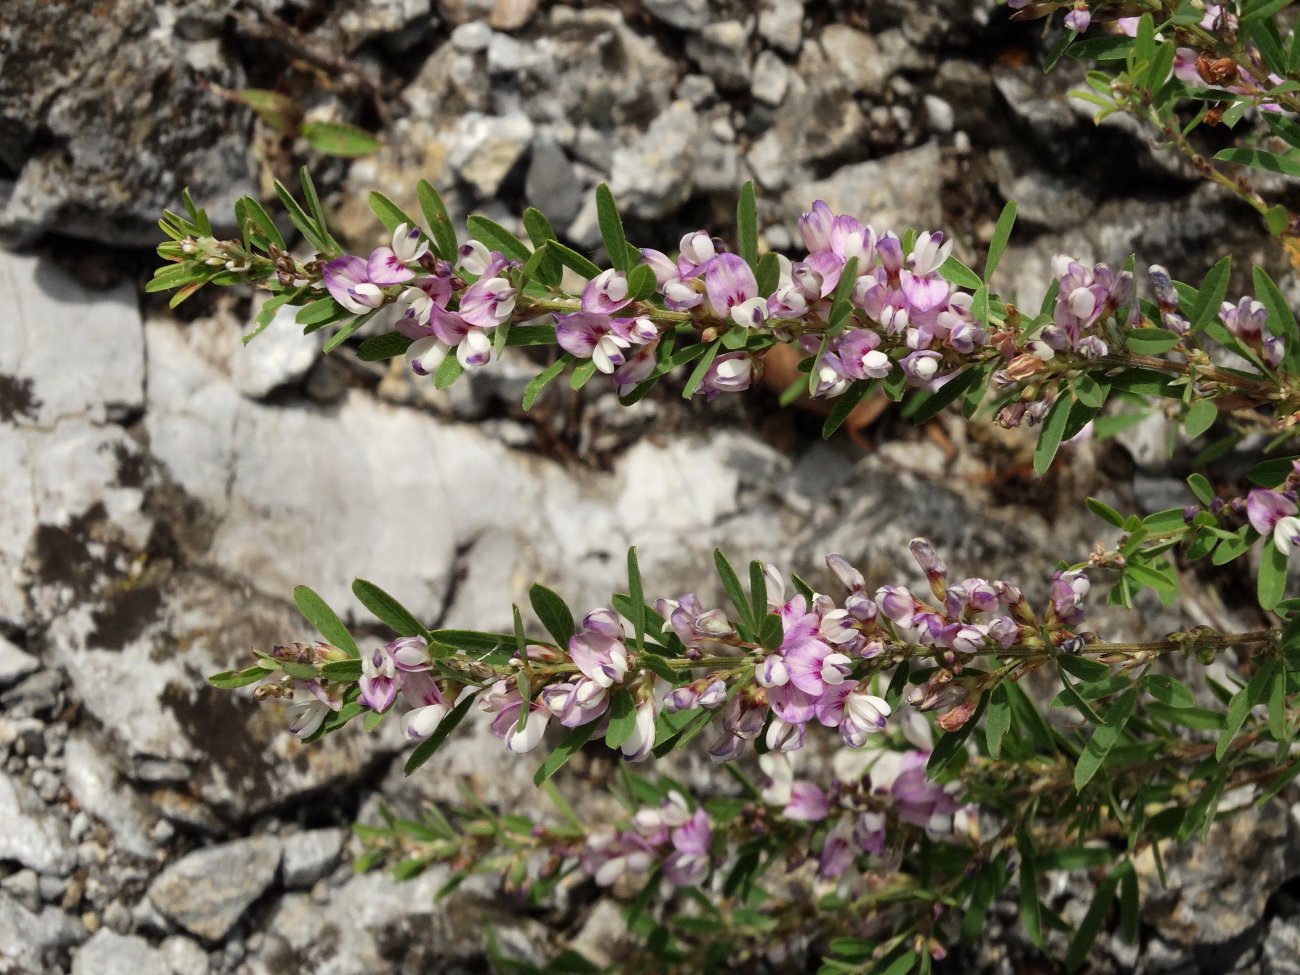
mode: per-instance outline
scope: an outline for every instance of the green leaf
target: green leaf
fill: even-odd
[[[420,621],[394,598],[375,584],[363,579],[355,579],[352,585],[352,591],[361,603],[377,618],[400,636],[407,637],[423,637],[427,639],[428,631]]]
[[[779,284],[780,264],[777,254],[773,252],[769,252],[762,255],[759,260],[756,272],[759,293],[769,295],[776,291]]]
[[[475,214],[468,217],[466,222],[467,228],[472,237],[483,243],[491,250],[499,252],[512,260],[525,262],[529,259],[531,252],[515,235],[487,217]]]
[[[539,584],[535,584],[530,587],[529,594],[530,603],[534,612],[561,649],[567,649],[570,640],[574,633],[575,627],[573,616],[564,600],[557,594],[548,588]]]
[[[534,776],[535,785],[541,785],[552,777],[590,738],[598,722],[594,721],[572,729],[555,749],[547,757]]]
[[[374,136],[354,126],[345,123],[313,120],[305,123],[301,126],[300,133],[304,140],[314,148],[327,155],[344,158],[355,158],[371,154],[378,151],[381,144]]]
[[[962,262],[953,257],[949,256],[939,268],[940,274],[949,282],[959,287],[974,290],[979,288],[983,283],[978,275]]]
[[[700,358],[687,381],[682,393],[683,398],[690,399],[698,389],[722,346],[721,338],[708,345],[704,353]]]
[[[370,207],[380,221],[390,233],[403,223],[411,227],[418,227],[418,224],[387,197],[378,191],[372,191],[369,195],[368,200]]]
[[[832,297],[831,309],[828,318],[827,336],[838,334],[842,330],[852,312],[851,296],[857,277],[857,271],[859,259],[855,256],[847,261]]]
[[[303,110],[299,105],[286,95],[271,90],[254,88],[245,88],[228,93],[247,106],[265,123],[276,132],[290,133],[298,128],[303,118]]]
[[[1217,160],[1278,173],[1292,177],[1300,177],[1300,163],[1288,156],[1284,156],[1262,150],[1233,147],[1221,150],[1214,156]]]
[[[904,409],[904,416],[916,425],[927,422],[936,416],[949,405],[963,396],[984,379],[983,370],[968,367],[958,375],[948,380],[941,388],[934,392],[920,391],[914,395],[917,406],[910,411]]]
[[[1288,368],[1294,368],[1297,358],[1300,358],[1300,329],[1288,302],[1271,278],[1262,268],[1256,267],[1251,271],[1256,296],[1268,311],[1268,329],[1275,335],[1282,339],[1287,351],[1286,359]]]
[[[1125,336],[1125,345],[1137,354],[1155,356],[1160,355],[1176,346],[1180,340],[1180,336],[1176,333],[1164,329],[1154,328],[1146,328],[1130,331]]]
[[[330,324],[353,316],[353,313],[342,307],[331,297],[323,297],[301,307],[295,316],[295,323],[305,325],[319,325]]]
[[[1209,505],[1214,499],[1215,495],[1212,486],[1206,477],[1199,473],[1194,473],[1186,479],[1189,487],[1196,498],[1204,505]]]
[[[1283,457],[1273,458],[1262,462],[1251,468],[1247,473],[1247,478],[1256,485],[1267,488],[1276,488],[1284,483],[1293,470],[1293,462],[1300,459],[1300,454]]]
[[[1188,438],[1195,438],[1206,432],[1212,427],[1218,416],[1218,409],[1212,400],[1206,399],[1198,399],[1191,406],[1184,419],[1184,428]]]
[[[463,719],[477,699],[477,694],[469,694],[440,722],[430,737],[419,743],[409,756],[404,767],[404,774],[409,776],[429,760],[455,729]]]
[[[1075,791],[1080,793],[1102,765],[1112,747],[1122,734],[1124,725],[1132,714],[1136,698],[1136,691],[1131,687],[1111,702],[1105,713],[1105,724],[1095,728],[1076,765],[1074,780]]]
[[[601,269],[587,258],[555,240],[547,246],[554,252],[562,264],[568,267],[584,278],[589,280],[601,274]]]
[[[1083,966],[1106,918],[1107,913],[1114,898],[1119,879],[1117,874],[1112,873],[1099,885],[1090,902],[1087,910],[1068,946],[1065,958],[1065,964],[1068,971],[1074,972]]]
[[[328,255],[332,252],[330,245],[319,229],[282,183],[276,181],[274,185],[275,193],[289,215],[290,220],[311,247],[318,253]]]
[[[269,242],[283,250],[286,246],[285,242],[274,222],[260,202],[251,197],[243,197],[238,201],[242,206],[246,216],[255,226],[256,230]]]
[[[363,361],[381,361],[391,359],[403,355],[412,343],[412,339],[398,332],[390,332],[368,338],[361,343],[357,350],[358,358]]]
[[[1153,701],[1144,705],[1145,713],[1151,718],[1198,730],[1222,731],[1224,727],[1224,717],[1222,713],[1208,709],[1195,707],[1177,707]]]
[[[1241,18],[1241,22],[1248,22],[1269,17],[1291,4],[1294,0],[1251,0],[1245,4],[1245,11]]]
[[[604,244],[612,264],[616,269],[626,272],[633,265],[628,260],[628,249],[620,215],[608,184],[600,183],[595,190],[598,223]]]
[[[626,689],[621,688],[612,695],[610,703],[610,715],[605,738],[606,745],[612,749],[618,749],[626,742],[635,729],[636,719],[636,707],[631,695]]]
[[[1052,405],[1042,426],[1034,453],[1033,463],[1035,472],[1041,477],[1048,470],[1058,450],[1075,401],[1072,394],[1063,390]]]
[[[570,388],[576,391],[582,389],[585,385],[595,374],[597,370],[594,360],[581,360],[575,367],[570,377]]]
[[[1231,271],[1231,257],[1223,257],[1207,274],[1202,283],[1189,316],[1192,332],[1198,332],[1218,315],[1222,303],[1226,295]]]
[[[755,629],[761,629],[763,624],[769,615],[767,588],[767,580],[763,563],[754,559],[750,564],[749,571],[751,618],[755,624]]]
[[[307,166],[301,166],[298,172],[299,180],[309,212],[326,245],[326,252],[332,256],[337,256],[343,253],[342,248],[329,232],[328,225],[317,191]]]
[[[1090,497],[1085,500],[1086,507],[1103,520],[1116,527],[1123,528],[1126,520],[1117,511],[1098,499]]]
[[[1069,49],[1078,36],[1078,32],[1071,30],[1066,30],[1055,42],[1045,56],[1043,67],[1044,73],[1050,72]]]
[[[1004,687],[998,685],[993,688],[986,716],[985,730],[988,753],[994,759],[1000,758],[1003,739],[1011,725],[1011,707]]]
[[[1257,592],[1260,605],[1264,610],[1271,610],[1280,602],[1285,593],[1288,558],[1277,547],[1272,538],[1267,537],[1263,546],[1257,584]]]
[[[571,353],[566,353],[548,366],[528,383],[522,401],[522,407],[525,412],[529,411],[546,385],[563,372],[566,367],[575,360]]]
[[[451,386],[465,371],[456,354],[448,354],[434,372],[434,384],[436,389],[445,389]]]
[[[430,231],[434,251],[444,260],[455,262],[458,256],[458,245],[456,233],[441,197],[433,186],[427,180],[422,180],[417,183],[417,194],[423,215]]]
[[[740,190],[737,207],[737,231],[738,253],[757,274],[758,268],[758,237],[755,194],[753,182],[748,180]]]
[[[239,671],[224,671],[207,678],[209,683],[218,688],[225,689],[234,689],[254,683],[275,672],[273,668],[261,666],[255,666]]]
[[[631,614],[629,618],[633,625],[634,630],[635,646],[638,651],[644,651],[647,619],[643,585],[636,548],[630,546],[627,556],[627,568],[629,583],[629,598],[631,602]]]
[[[1021,919],[1030,941],[1041,949],[1042,945],[1042,920],[1037,888],[1037,875],[1034,863],[1034,848],[1028,834],[1022,830],[1016,837],[1017,845],[1020,855],[1020,867],[1019,871]]]
[[[728,596],[735,607],[744,626],[752,633],[758,627],[751,611],[751,604],[742,587],[739,578],[724,554],[720,549],[714,549],[714,560],[716,571]]]
[[[1017,207],[1015,201],[1008,201],[1004,207],[999,217],[990,243],[989,252],[986,262],[984,276],[984,283],[990,281],[1004,253],[1016,219]]]
[[[653,296],[656,290],[657,284],[653,269],[648,264],[636,264],[628,274],[629,295],[635,300],[645,300]]]
[[[835,402],[822,427],[822,435],[824,439],[829,439],[847,419],[856,407],[873,388],[876,382],[872,381],[855,380]],[[797,385],[802,386],[801,382]]]
[[[1124,36],[1090,38],[1078,41],[1071,45],[1067,53],[1072,59],[1081,60],[1103,61],[1124,60],[1134,48],[1135,42],[1132,38]]]
[[[294,601],[304,618],[320,632],[327,642],[345,651],[352,657],[359,657],[360,653],[356,642],[338,617],[319,595],[305,585],[298,585],[293,592]]]

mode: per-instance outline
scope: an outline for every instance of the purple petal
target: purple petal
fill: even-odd
[[[705,276],[706,289],[713,313],[719,317],[728,318],[733,307],[757,296],[758,288],[753,272],[745,261],[735,254],[724,253],[711,260],[706,267]]]
[[[327,263],[322,270],[322,278],[331,296],[346,306],[351,301],[350,290],[356,286],[367,282],[367,264],[360,257],[346,255]]]
[[[391,247],[379,247],[373,251],[365,269],[371,282],[380,285],[388,285],[401,283],[410,280],[416,275],[400,261]]]
[[[590,358],[597,344],[603,336],[610,331],[610,321],[606,315],[586,311],[555,316],[557,343],[566,351],[581,358]]]
[[[1251,524],[1260,535],[1268,535],[1282,517],[1294,515],[1298,512],[1296,504],[1277,491],[1263,489],[1255,489],[1250,492],[1247,498],[1247,515]]]

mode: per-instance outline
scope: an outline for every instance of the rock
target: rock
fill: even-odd
[[[491,26],[499,30],[517,30],[527,24],[537,12],[538,0],[437,0],[438,9],[443,17],[455,24],[463,24],[472,20],[487,19]]]
[[[893,71],[892,66],[885,62],[880,42],[870,34],[843,24],[831,24],[823,29],[817,40],[829,61],[848,84],[850,91],[878,96],[884,92],[886,83]]]
[[[31,912],[7,895],[0,891],[0,960],[12,965],[17,972],[48,973],[67,971],[61,960],[67,948],[85,941],[86,932],[78,920],[53,907],[47,907],[39,912]]]
[[[150,946],[144,939],[137,936],[123,936],[107,928],[100,928],[94,936],[76,951],[73,958],[72,975],[172,975],[172,969],[163,954]]]
[[[936,96],[927,94],[923,99],[928,127],[930,131],[938,135],[948,135],[953,132],[955,125],[955,113],[951,105],[946,101]]]
[[[8,687],[40,668],[40,661],[33,655],[26,653],[0,635],[0,690]]]
[[[751,67],[748,51],[748,40],[751,28],[737,20],[724,20],[711,23],[686,38],[686,54],[698,64],[701,70],[715,81],[720,88],[726,90],[742,90],[749,82]]]
[[[1267,962],[1270,975],[1300,975],[1300,917],[1272,917],[1263,944],[1263,954]]]
[[[1265,904],[1275,889],[1300,874],[1300,848],[1294,823],[1281,803],[1273,802],[1261,809],[1249,808],[1237,811],[1214,825],[1205,843],[1165,844],[1161,850],[1167,887],[1160,884],[1150,850],[1143,851],[1135,862],[1144,892],[1142,919],[1155,927],[1164,940],[1186,947],[1225,945],[1261,922]]]
[[[998,183],[999,191],[1005,199],[1017,201],[1018,218],[1022,216],[1029,223],[1054,232],[1065,231],[1089,218],[1095,208],[1095,194],[1080,186],[1077,180],[1057,178],[1034,167],[1026,156],[1011,149],[996,148],[988,156]]]
[[[158,911],[191,933],[212,942],[222,941],[251,904],[267,890],[275,879],[280,865],[281,847],[279,840],[263,836],[198,850],[171,864],[150,885],[147,897]]]
[[[39,878],[36,872],[28,867],[14,873],[0,881],[0,888],[16,900],[27,910],[33,912],[38,912],[41,907],[41,900],[39,882]]]
[[[155,851],[155,844],[151,837],[151,831],[158,818],[137,793],[125,786],[115,768],[99,750],[98,742],[77,735],[69,739],[66,746],[65,780],[80,809],[104,822],[112,832],[117,847],[141,858],[151,857]]]
[[[149,0],[125,0],[108,8],[81,1],[74,12],[36,0],[17,0],[6,8],[3,45],[7,53],[0,95],[0,160],[17,175],[11,191],[0,205],[0,237],[29,242],[48,230],[111,243],[153,247],[158,238],[157,219],[163,209],[177,207],[181,189],[188,186],[196,199],[210,205],[215,220],[228,219],[235,198],[252,190],[252,158],[247,149],[248,109],[222,99],[202,85],[188,58],[194,43],[185,36],[179,10],[220,12],[230,8],[228,0],[157,4]],[[205,78],[228,88],[244,87],[244,77],[235,60],[221,59],[203,72]]]
[[[892,229],[897,233],[910,226],[922,230],[940,228],[942,219],[940,193],[942,185],[939,150],[932,142],[920,147],[893,154],[882,159],[842,167],[827,179],[795,186],[782,195],[781,206],[782,218],[792,223],[813,200],[824,199],[836,213],[849,213],[870,224],[879,232]]]
[[[405,50],[418,43],[424,30],[432,26],[432,0],[347,0],[330,20],[331,33],[337,36],[342,47],[351,52],[374,40],[382,39],[388,47],[398,50]]]
[[[804,0],[761,0],[758,18],[758,30],[764,41],[776,48],[793,55],[799,52],[802,42],[802,25],[804,14]]]
[[[255,347],[251,350],[231,334],[229,366],[232,379],[237,389],[246,396],[259,399],[281,387],[299,382],[317,361],[327,332],[321,331],[305,335],[295,319],[298,310],[288,305],[277,311],[269,326],[254,339]],[[252,323],[263,302],[255,301],[250,313],[250,323],[245,329],[246,333],[256,327]]]
[[[531,205],[540,210],[557,226],[566,226],[578,213],[587,195],[586,188],[578,177],[573,165],[562,149],[554,141],[539,139],[533,143],[525,184],[525,194]]]
[[[710,23],[710,0],[644,0],[644,7],[650,14],[671,26],[686,30],[698,30]]]
[[[780,57],[770,50],[763,50],[755,60],[751,88],[751,92],[756,100],[775,107],[780,104],[789,85],[789,70]]]
[[[693,190],[692,176],[696,149],[701,137],[699,117],[685,101],[677,101],[652,122],[645,135],[634,144],[614,151],[609,183],[615,197],[630,215],[646,219],[663,217],[686,202]]]
[[[486,50],[490,44],[494,33],[489,25],[482,21],[470,21],[455,28],[451,34],[451,43],[456,49],[471,53]]]
[[[177,935],[164,939],[159,947],[159,951],[167,959],[172,975],[209,975],[210,969],[207,952],[196,942],[188,938]]]
[[[334,828],[310,830],[288,836],[283,840],[283,857],[282,864],[283,882],[289,889],[305,889],[330,873],[338,863],[347,834],[345,830]]]
[[[467,183],[483,198],[493,197],[529,146],[534,130],[531,121],[521,113],[502,117],[468,113],[459,120],[456,138],[449,159],[450,164]]]
[[[65,875],[75,867],[75,855],[64,823],[23,781],[0,774],[0,822],[5,825],[0,831],[0,861],[13,860],[39,873]]]

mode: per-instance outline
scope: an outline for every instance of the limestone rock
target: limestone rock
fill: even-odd
[[[0,822],[5,826],[0,831],[0,861],[9,860],[15,861],[40,873],[65,875],[75,867],[76,859],[64,822],[22,781],[0,773]]]
[[[689,198],[693,189],[692,177],[696,148],[702,136],[700,118],[685,101],[677,101],[652,122],[644,137],[634,145],[614,150],[610,179],[610,190],[631,215],[648,219],[662,217],[679,207]]]
[[[173,863],[152,882],[147,895],[154,907],[172,921],[194,934],[211,942],[222,940],[240,919],[248,907],[267,890],[277,875],[281,856],[281,844],[272,837],[257,837],[198,850]]]
[[[172,975],[172,968],[162,953],[152,947],[141,937],[120,935],[106,927],[98,930],[93,937],[77,950],[73,958],[72,975]]]
[[[880,230],[914,227],[920,230],[942,229],[940,156],[937,145],[929,142],[923,146],[867,162],[842,167],[826,179],[797,185],[782,196],[782,216],[791,222],[815,199],[824,199],[836,213],[849,213]]]
[[[286,837],[283,842],[283,881],[286,887],[293,889],[307,888],[326,875],[338,864],[347,835],[346,831],[336,828],[303,831]]]
[[[0,636],[0,689],[6,688],[39,669],[40,663],[38,659],[32,655],[25,652],[7,640]]]

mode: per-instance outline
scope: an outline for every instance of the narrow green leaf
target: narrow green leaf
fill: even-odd
[[[352,591],[361,603],[377,618],[400,636],[407,637],[421,636],[427,638],[428,631],[423,624],[394,598],[375,584],[363,579],[355,579],[352,585]]]
[[[451,386],[465,371],[456,354],[448,354],[434,372],[434,384],[436,389],[445,389]]]
[[[422,180],[417,183],[417,194],[423,215],[430,231],[434,251],[444,260],[455,262],[458,256],[458,246],[456,233],[442,199],[434,187],[427,180]]]
[[[275,672],[273,668],[260,666],[256,666],[238,671],[224,671],[207,677],[208,682],[217,688],[226,689],[234,689],[254,683]]]
[[[1042,924],[1041,909],[1037,889],[1037,875],[1034,864],[1034,848],[1027,832],[1022,831],[1017,834],[1017,845],[1020,856],[1019,878],[1020,890],[1021,921],[1031,942],[1042,949]]]
[[[1216,745],[1215,756],[1217,761],[1221,761],[1241,728],[1252,706],[1250,687],[1248,685],[1239,689],[1230,700],[1227,711],[1223,730]]]
[[[629,617],[634,629],[635,646],[638,652],[643,651],[645,646],[646,621],[646,609],[643,585],[636,548],[630,546],[627,556],[627,568],[629,583],[629,598],[631,602],[631,616]]]
[[[412,342],[410,338],[398,332],[391,332],[371,337],[362,342],[357,351],[358,358],[363,361],[381,361],[391,359],[405,354]]]
[[[259,201],[251,197],[243,197],[240,201],[248,218],[253,222],[258,232],[269,242],[283,250],[286,246],[284,239],[270,216]]]
[[[1074,780],[1076,792],[1081,792],[1102,765],[1111,749],[1123,732],[1123,727],[1131,715],[1136,701],[1136,691],[1131,687],[1111,702],[1105,713],[1105,723],[1095,728],[1076,765]]]
[[[762,255],[758,262],[756,273],[759,293],[769,295],[776,291],[779,284],[780,264],[777,254],[773,252],[769,252]]]
[[[1146,328],[1130,331],[1125,336],[1125,345],[1135,353],[1154,356],[1160,355],[1176,346],[1180,340],[1180,336],[1176,333],[1164,329],[1154,328]]]
[[[1068,946],[1065,959],[1067,971],[1074,972],[1083,966],[1100,931],[1115,895],[1119,877],[1113,873],[1101,883],[1091,899],[1087,910]]]
[[[531,252],[515,235],[487,217],[475,214],[468,217],[466,222],[467,228],[473,238],[481,242],[491,250],[499,252],[512,260],[527,262]]]
[[[524,211],[522,221],[526,232],[535,248],[540,247],[548,241],[557,239],[555,232],[548,218],[540,211],[535,208],[530,207]]]
[[[1044,73],[1050,72],[1064,55],[1068,52],[1072,44],[1078,36],[1078,32],[1071,30],[1066,30],[1055,42],[1049,50],[1044,59],[1043,67]]]
[[[295,603],[305,619],[315,627],[325,638],[327,642],[347,652],[353,657],[359,657],[360,653],[356,642],[338,617],[319,595],[305,585],[299,585],[292,591]]]
[[[404,767],[404,774],[409,776],[429,760],[455,729],[463,719],[477,699],[477,694],[469,694],[440,722],[430,737],[419,743],[409,756]]]
[[[740,620],[751,632],[757,628],[751,610],[751,604],[744,591],[737,575],[724,554],[720,549],[714,549],[714,556],[715,568],[728,596],[738,612]]]
[[[309,212],[326,245],[326,252],[332,256],[337,256],[343,253],[342,248],[329,232],[328,225],[322,205],[308,167],[304,165],[298,171],[299,180]]]
[[[594,721],[572,729],[555,749],[547,757],[534,776],[534,784],[540,786],[554,775],[590,738],[599,722]]]
[[[561,649],[567,649],[575,630],[575,623],[571,612],[564,600],[557,594],[548,588],[539,584],[535,584],[530,587],[529,594],[530,603],[536,615]]]
[[[607,184],[601,182],[595,190],[598,223],[607,253],[614,267],[625,272],[632,266],[627,260],[628,255],[627,244],[619,211]]]
[[[372,191],[369,195],[368,200],[370,207],[380,221],[390,233],[403,223],[411,227],[418,227],[418,224],[387,197],[378,191]]]
[[[636,707],[631,695],[626,689],[620,688],[611,696],[609,718],[605,739],[606,745],[612,749],[618,749],[626,742],[635,729],[636,719]]]
[[[1260,605],[1264,610],[1271,610],[1280,602],[1284,595],[1286,586],[1287,558],[1277,547],[1270,536],[1264,541],[1257,583],[1257,592]]]
[[[1262,268],[1256,267],[1252,270],[1253,283],[1256,296],[1268,311],[1268,330],[1283,340],[1287,352],[1286,359],[1288,368],[1293,368],[1300,355],[1300,331],[1288,301],[1268,274]]]
[[[722,344],[720,339],[711,343],[700,358],[687,381],[682,393],[683,398],[690,399],[698,389],[714,360],[717,356]]]
[[[956,258],[949,256],[939,268],[940,274],[949,282],[959,287],[974,290],[979,288],[983,283],[978,275],[971,269]]]
[[[1292,158],[1263,150],[1233,147],[1221,150],[1214,156],[1217,160],[1278,173],[1292,177],[1300,177],[1300,163]]]
[[[381,144],[373,135],[347,123],[313,120],[303,124],[300,129],[300,136],[314,148],[327,155],[344,158],[355,158],[371,154],[378,151]]]
[[[990,245],[985,267],[984,278],[985,283],[990,281],[999,263],[1008,243],[1015,222],[1017,211],[1017,207],[1015,201],[1008,201],[1004,207],[997,222]]]
[[[582,360],[575,366],[570,378],[570,388],[576,391],[582,389],[595,374],[597,370],[594,360]]]
[[[869,381],[857,380],[852,383],[841,396],[837,398],[822,427],[822,435],[824,439],[829,439],[847,419],[862,400],[875,387],[875,381]],[[802,381],[797,384],[802,388]]]
[[[753,182],[747,180],[740,190],[737,207],[737,231],[738,253],[757,274],[758,268],[758,237],[755,192]]]
[[[1041,477],[1049,469],[1061,443],[1063,434],[1069,419],[1071,408],[1075,402],[1072,393],[1063,390],[1052,405],[1042,426],[1037,444],[1035,448],[1033,463],[1035,472]]]
[[[550,250],[556,254],[560,262],[584,278],[589,280],[601,274],[601,269],[587,258],[555,240],[548,245]]]
[[[289,215],[290,220],[311,247],[320,254],[330,255],[331,247],[315,224],[282,183],[276,181],[274,185],[275,193]]]
[[[529,411],[546,385],[563,372],[566,367],[575,360],[570,353],[566,353],[548,366],[528,383],[522,401],[522,407],[525,412]]]
[[[1191,406],[1184,419],[1184,428],[1188,438],[1195,438],[1206,432],[1212,427],[1218,416],[1218,409],[1212,400],[1206,399],[1198,399]]]
[[[1207,274],[1202,283],[1189,316],[1192,332],[1198,332],[1217,316],[1227,291],[1231,270],[1231,257],[1223,257]]]
[[[1094,514],[1116,527],[1123,528],[1125,524],[1125,520],[1121,514],[1111,507],[1098,499],[1090,497],[1085,500],[1085,504]]]
[[[1001,756],[1002,741],[1011,725],[1011,709],[1004,686],[998,685],[991,692],[990,704],[987,711],[985,729],[988,753],[990,757],[998,760]]]

